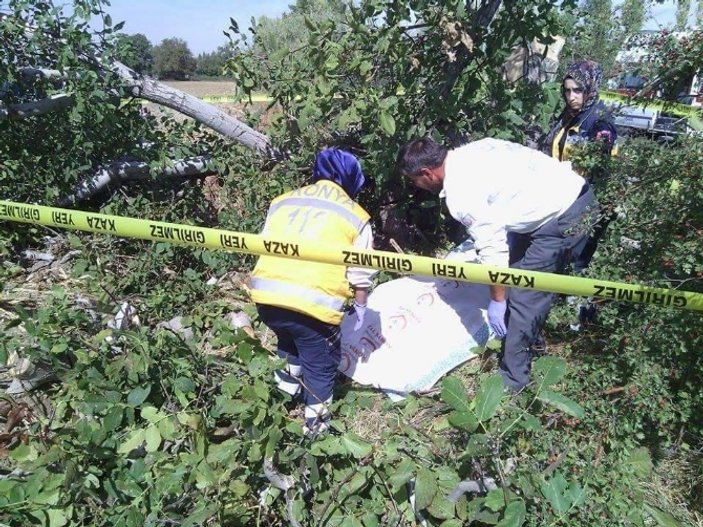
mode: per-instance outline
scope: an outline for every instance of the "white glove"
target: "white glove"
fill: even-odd
[[[358,331],[360,329],[364,322],[365,313],[366,309],[366,304],[362,305],[354,301],[353,305],[357,316],[357,321],[354,326],[354,331]]]

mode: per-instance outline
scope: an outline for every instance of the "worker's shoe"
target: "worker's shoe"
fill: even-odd
[[[596,305],[589,299],[582,299],[578,297],[567,297],[567,303],[575,306],[575,321],[570,324],[570,329],[576,332],[580,331],[583,327],[595,322],[597,309]],[[569,299],[574,299],[577,301],[571,300]]]
[[[330,430],[331,413],[329,411],[329,406],[332,401],[332,396],[324,402],[318,404],[306,405],[304,413],[305,423],[303,430],[305,436],[312,438],[325,434]]]
[[[299,395],[301,391],[301,387],[299,379],[302,374],[302,367],[299,365],[288,364],[285,370],[275,370],[274,375],[276,382],[276,386],[281,390],[290,395],[294,398]]]
[[[579,313],[579,321],[583,324],[591,324],[595,322],[597,313],[597,305],[589,300],[580,306]]]
[[[531,347],[532,357],[537,358],[548,354],[547,349],[547,345],[546,341],[542,332],[540,332]]]

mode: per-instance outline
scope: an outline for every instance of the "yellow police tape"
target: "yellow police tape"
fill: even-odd
[[[703,108],[668,101],[656,100],[648,100],[644,101],[640,99],[634,99],[620,93],[608,91],[600,92],[601,99],[611,102],[619,102],[625,105],[656,110],[665,112],[682,117],[693,118],[698,118],[703,117]]]
[[[249,100],[252,102],[270,102],[274,99],[266,94],[256,93],[249,97],[243,96],[239,97],[232,95],[205,95],[199,98],[205,102],[224,103],[245,102]]]
[[[94,213],[4,201],[0,201],[0,220],[37,224],[190,246],[260,255],[268,255],[326,263],[379,269],[406,274],[424,275],[483,284],[535,289],[541,291],[642,303],[690,310],[703,311],[703,294],[538,272],[445,260],[373,250],[369,251],[345,247],[321,247],[313,241],[298,242],[278,240],[253,234]]]

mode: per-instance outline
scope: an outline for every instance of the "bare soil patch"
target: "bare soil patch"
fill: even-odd
[[[171,87],[182,91],[196,97],[223,95],[234,95],[236,87],[236,83],[232,81],[163,81],[163,83]]]

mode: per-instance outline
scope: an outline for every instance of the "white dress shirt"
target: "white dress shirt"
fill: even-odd
[[[507,232],[528,233],[534,231],[569,208],[579,195],[586,181],[571,169],[571,163],[563,163],[540,152],[515,143],[491,138],[479,140],[449,151],[445,161],[445,176],[441,196],[445,197],[447,206],[452,216],[466,226],[468,232],[473,238],[482,263],[508,267]]]

